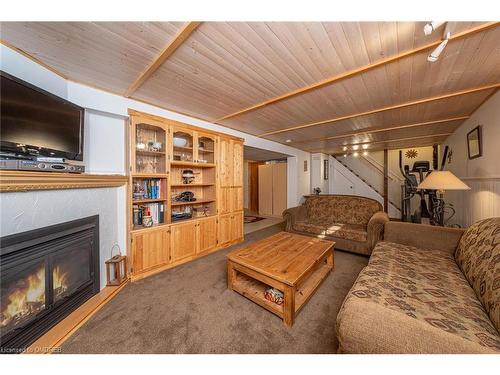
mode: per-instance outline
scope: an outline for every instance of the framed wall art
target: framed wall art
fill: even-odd
[[[478,126],[473,129],[467,134],[468,157],[470,159],[474,159],[482,156],[482,143],[481,126]]]

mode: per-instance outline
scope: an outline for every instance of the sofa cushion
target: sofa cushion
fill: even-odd
[[[367,242],[367,230],[366,226],[361,225],[338,223],[331,223],[326,228],[326,235],[355,241],[362,242]]]
[[[366,226],[373,215],[382,209],[381,204],[373,199],[355,196],[329,195],[323,196],[313,196],[307,197],[305,204],[308,218],[310,218],[327,223],[336,222]]]
[[[320,235],[325,235],[326,230],[326,226],[322,223],[317,221],[297,221],[293,223],[293,230],[300,232],[311,233],[311,234]]]
[[[439,351],[439,345],[453,345],[453,348],[443,348],[440,352],[450,352],[464,350],[473,352],[480,351],[500,351],[500,337],[474,292],[460,271],[452,255],[445,252],[425,250],[405,245],[387,242],[379,242],[374,249],[368,266],[363,270],[346,298],[338,318],[339,327],[343,325],[342,321],[354,316],[359,316],[376,305],[381,322],[387,318],[381,311],[388,310],[387,316],[397,316],[391,330],[392,334],[379,330],[381,325],[373,321],[373,332],[366,332],[366,337],[371,337],[370,342],[362,345],[380,345],[385,340],[386,348],[403,348],[407,352],[421,352],[432,351],[431,346]],[[392,333],[401,330],[407,332],[410,326],[433,334],[427,337],[417,334],[412,338],[404,337],[399,338]],[[443,339],[442,343],[436,343],[440,336],[437,332],[441,332]],[[405,345],[398,345],[397,340],[405,341]],[[359,351],[371,351],[367,346]],[[343,334],[350,334],[344,329]]]
[[[367,234],[366,227],[359,225],[339,223],[326,224],[321,221],[316,220],[314,221],[296,221],[293,225],[293,230],[318,235],[322,235],[355,241],[362,242],[367,242]]]
[[[462,237],[458,248],[455,254],[455,258],[457,263],[474,290],[496,328],[500,331],[500,217],[480,221],[469,227]]]

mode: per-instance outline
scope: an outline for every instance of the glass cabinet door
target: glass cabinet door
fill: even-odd
[[[206,163],[215,163],[215,136],[207,135],[199,133],[197,139],[197,162]]]
[[[165,155],[166,145],[166,132],[163,128],[144,123],[137,123],[135,130],[135,173],[140,174],[162,174],[166,172],[166,159]]]
[[[194,162],[194,140],[193,133],[186,130],[182,130],[173,128],[172,137],[172,161],[179,161]]]

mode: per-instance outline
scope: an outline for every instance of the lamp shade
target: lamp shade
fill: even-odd
[[[445,190],[470,190],[470,187],[469,187],[452,173],[449,171],[432,171],[417,187],[417,189],[422,189]]]

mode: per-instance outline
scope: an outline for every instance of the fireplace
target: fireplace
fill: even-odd
[[[35,340],[92,296],[98,293],[100,288],[99,273],[99,217],[98,215],[0,238],[0,345],[2,353],[13,352],[20,352]]]

